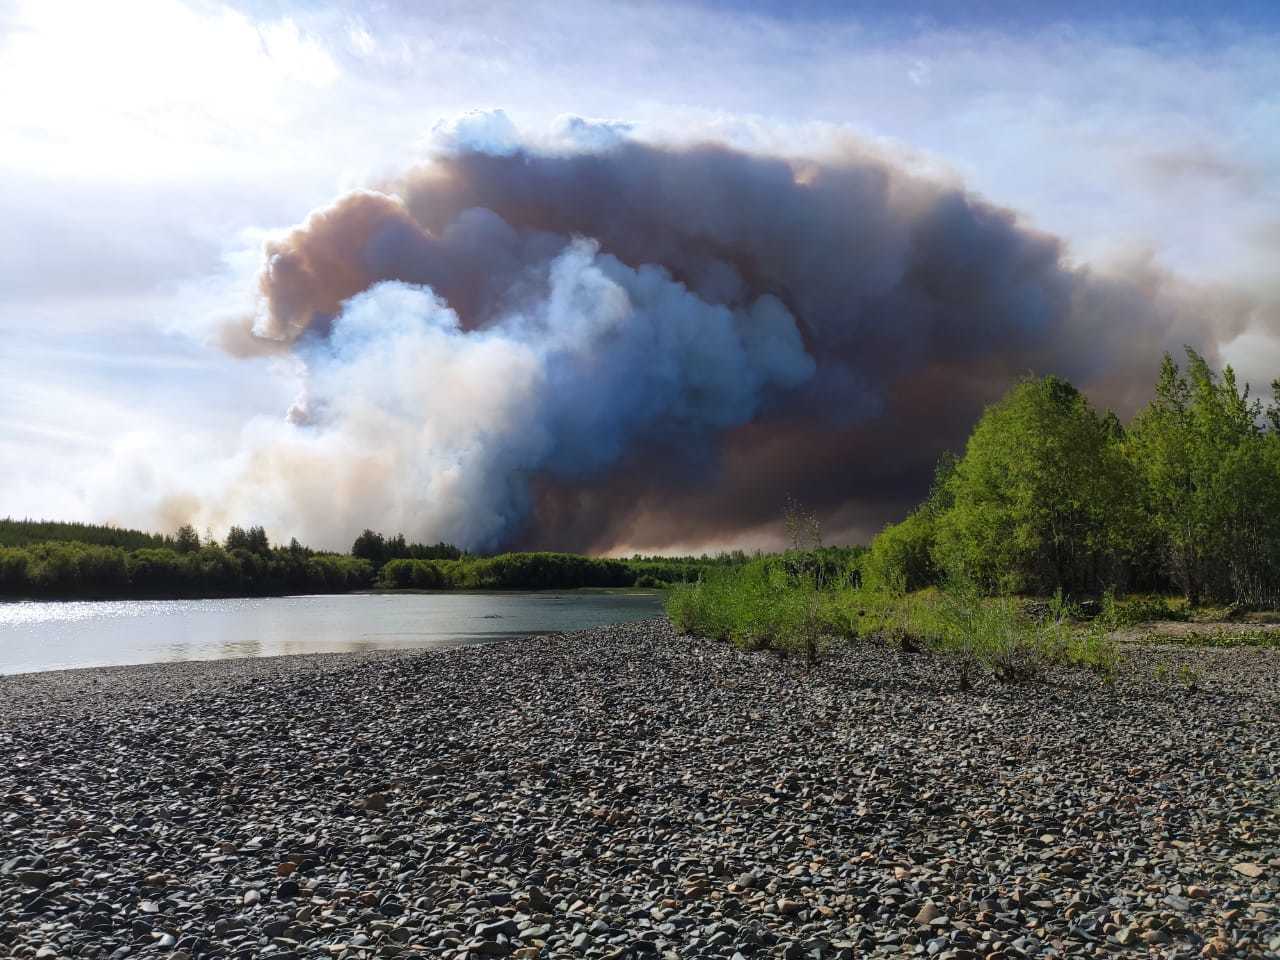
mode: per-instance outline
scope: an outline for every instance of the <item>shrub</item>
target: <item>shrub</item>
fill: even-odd
[[[1195,647],[1238,647],[1242,646],[1280,649],[1280,631],[1262,628],[1250,629],[1227,629],[1220,628],[1212,630],[1194,630],[1181,635],[1159,636],[1160,641]]]
[[[29,556],[27,551],[21,549],[0,547],[0,594],[19,595],[31,592],[31,584],[29,574]]]
[[[378,579],[378,586],[386,588],[415,589],[442,589],[449,586],[439,564],[433,561],[404,559],[390,560],[383,566]]]
[[[381,569],[378,580],[378,586],[386,588],[394,588],[404,589],[413,587],[415,561],[400,559],[395,559],[387,562]]]
[[[127,553],[118,547],[85,545],[77,553],[77,561],[80,584],[89,591],[99,595],[117,595],[126,591],[130,584],[127,567]]]
[[[673,585],[666,598],[665,608],[674,625],[686,633],[731,642],[743,649],[772,649],[803,654],[811,664],[831,638],[856,636],[857,625],[849,604],[852,591],[821,587],[810,572],[791,568],[773,558],[761,558],[741,566],[717,569],[708,573],[698,583]]]
[[[686,561],[668,561],[634,560],[625,561],[635,577],[637,586],[663,586],[676,583],[689,583],[697,581],[708,565]],[[641,580],[647,581],[642,585]]]
[[[919,590],[936,583],[939,576],[933,557],[936,539],[936,522],[932,512],[918,509],[900,523],[887,526],[874,540],[862,563],[862,583],[874,590],[886,590],[900,594]]]
[[[1049,603],[1046,615],[1038,620],[1027,616],[1017,598],[1008,596],[986,597],[973,581],[954,575],[941,590],[929,590],[903,596],[865,591],[861,599],[862,634],[876,633],[908,650],[924,649],[952,660],[958,668],[960,689],[968,690],[979,673],[985,671],[1003,684],[1038,680],[1048,666],[1059,664],[1085,667],[1108,677],[1114,673],[1119,654],[1100,624],[1083,630],[1068,621],[1069,606],[1060,594]]]
[[[570,554],[542,552],[538,553],[511,553],[483,559],[455,561],[461,568],[465,586],[482,589],[570,589],[584,587],[624,587],[633,585],[635,576],[626,563],[616,560],[596,559]]]
[[[1185,608],[1173,608],[1166,597],[1153,597],[1143,596],[1117,599],[1113,591],[1107,590],[1103,596],[1101,613],[1098,620],[1109,629],[1116,629],[1134,626],[1145,622],[1164,621],[1187,621],[1191,613]]]
[[[196,554],[180,554],[168,549],[146,549],[135,551],[129,555],[127,567],[130,585],[135,594],[144,596],[183,595],[198,591],[195,585],[204,581],[201,561],[206,550]]]

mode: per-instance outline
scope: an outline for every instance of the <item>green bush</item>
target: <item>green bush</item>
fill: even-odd
[[[1219,628],[1212,630],[1195,630],[1179,635],[1162,635],[1153,639],[1185,646],[1198,647],[1256,647],[1280,649],[1280,630],[1260,628],[1250,629],[1227,629]]]
[[[1039,679],[1047,668],[1056,664],[1088,668],[1110,678],[1118,665],[1118,652],[1099,624],[1084,630],[1071,623],[1067,616],[1068,606],[1060,591],[1051,603],[1048,614],[1039,620],[1028,619],[1016,597],[984,597],[974,582],[952,579],[941,595],[942,628],[932,639],[932,648],[955,659],[959,667],[961,689],[968,689],[974,672],[984,668],[999,682],[1024,682]]]
[[[930,511],[917,510],[900,523],[887,526],[874,540],[862,564],[862,579],[864,584],[872,589],[889,590],[895,593],[913,592],[937,583],[940,577],[933,558],[936,539],[936,520]]]
[[[508,590],[571,589],[585,587],[626,587],[634,584],[635,575],[625,562],[616,560],[594,559],[572,554],[543,553],[514,553],[485,558],[454,561],[453,573],[460,581],[454,585],[480,589]]]
[[[851,616],[847,603],[852,591],[838,587],[823,589],[810,572],[799,572],[774,558],[761,558],[738,567],[720,569],[707,573],[699,583],[673,585],[664,603],[671,621],[682,631],[699,636],[731,642],[743,649],[772,649],[800,653],[812,661],[829,640],[854,636],[857,619]]]
[[[1145,622],[1168,621],[1187,621],[1191,613],[1184,607],[1174,608],[1166,597],[1139,596],[1122,599],[1117,599],[1113,591],[1108,590],[1104,595],[1099,620],[1107,629],[1116,629],[1134,626]]]
[[[793,584],[812,583],[820,590],[860,586],[862,579],[862,571],[866,550],[859,547],[828,547],[818,546],[807,549],[791,549],[780,554],[761,557],[768,564],[783,571]]]
[[[27,591],[30,583],[29,566],[30,560],[29,553],[24,549],[0,547],[0,594],[9,595],[19,595]]]
[[[101,596],[113,596],[126,592],[129,586],[125,552],[119,548],[69,542],[56,541],[7,550],[0,582],[7,592],[54,596],[69,596],[85,594]]]
[[[383,566],[378,579],[378,587],[394,589],[443,589],[450,586],[444,575],[438,562],[425,560],[398,559],[389,561]]]
[[[29,581],[35,592],[47,595],[73,595],[82,589],[77,553],[80,547],[76,544],[51,543],[36,545],[30,549],[30,560],[27,568]]]
[[[127,566],[127,553],[118,547],[87,545],[78,551],[77,558],[79,582],[96,593],[113,596],[126,592],[130,584]]]
[[[625,562],[636,578],[635,586],[664,586],[670,584],[695,582],[710,565],[687,560],[639,560],[633,559]]]
[[[197,592],[196,585],[205,582],[199,554],[180,554],[168,549],[145,549],[132,552],[128,559],[128,575],[133,594],[142,596],[187,595]],[[214,592],[224,592],[220,589]]]

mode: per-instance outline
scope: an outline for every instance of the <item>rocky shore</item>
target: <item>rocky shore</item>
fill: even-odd
[[[1280,957],[1280,652],[1127,648],[1128,669],[1113,689],[1088,675],[1060,674],[1038,684],[955,693],[954,677],[934,659],[866,646],[832,656],[810,674],[799,664],[682,638],[658,620],[572,634],[432,652],[300,657],[59,672],[0,678],[0,955],[19,957],[319,958],[444,957],[865,957],[1009,958],[1051,956]]]

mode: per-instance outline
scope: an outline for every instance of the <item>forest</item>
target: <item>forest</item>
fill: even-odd
[[[106,526],[8,520],[0,521],[0,542],[17,545],[0,546],[0,596],[42,598],[220,597],[344,592],[372,587],[376,569],[363,558],[311,550],[294,541],[286,547],[272,547],[262,527],[233,527],[223,542],[202,538],[188,525],[169,537]]]
[[[338,593],[359,590],[431,589],[520,590],[635,587],[658,587],[697,580],[707,568],[746,561],[746,554],[725,554],[717,557],[604,559],[561,553],[507,553],[495,556],[471,555],[448,543],[412,544],[401,534],[389,536],[367,529],[356,538],[349,554],[316,551],[291,540],[287,546],[272,545],[263,526],[233,526],[221,542],[186,525],[170,536],[102,525],[0,519],[0,596],[15,598],[86,598],[266,596],[311,593]]]
[[[910,650],[929,647],[1011,677],[1036,672],[1045,663],[1062,660],[1106,670],[1117,661],[1109,630],[1155,619],[1190,619],[1197,610],[1215,608],[1220,620],[1280,608],[1280,381],[1273,383],[1270,403],[1254,398],[1229,367],[1218,373],[1198,354],[1188,349],[1184,366],[1164,356],[1150,402],[1127,424],[1094,408],[1077,388],[1059,377],[1025,378],[983,413],[961,453],[940,458],[928,497],[905,518],[879,532],[867,551],[836,565],[820,563],[822,537],[817,518],[793,503],[784,510],[791,549],[780,556],[760,558],[669,591],[666,610],[680,629],[749,647],[802,651],[812,662],[825,643],[874,635]]]

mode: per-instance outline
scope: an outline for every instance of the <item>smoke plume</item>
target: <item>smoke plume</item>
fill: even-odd
[[[510,130],[489,120],[477,145],[454,129],[438,156],[378,190],[347,194],[267,245],[259,281],[262,309],[230,338],[238,351],[287,352],[303,367],[305,390],[285,423],[262,433],[224,500],[250,520],[338,545],[367,525],[484,550],[513,545],[595,550],[724,544],[770,528],[786,495],[799,497],[822,514],[833,537],[865,536],[918,500],[941,450],[958,448],[981,409],[1024,372],[1059,373],[1126,414],[1145,396],[1162,352],[1190,343],[1206,351],[1260,321],[1256,304],[1218,292],[1190,290],[1145,264],[1102,274],[1070,265],[1063,243],[957,186],[911,176],[881,158],[853,151],[822,161],[750,154],[715,145],[675,149],[628,141],[624,125],[565,124],[571,139],[537,149],[516,144]]]

